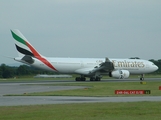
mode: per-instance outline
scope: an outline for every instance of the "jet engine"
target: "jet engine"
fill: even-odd
[[[129,77],[130,76],[130,72],[127,70],[116,70],[109,73],[110,78],[111,77],[113,77],[117,79],[125,79]]]

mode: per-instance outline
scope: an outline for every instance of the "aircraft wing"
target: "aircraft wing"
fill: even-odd
[[[92,75],[96,73],[97,72],[102,72],[100,71],[108,72],[114,70],[114,66],[112,62],[107,58],[105,58],[105,62],[102,62],[100,65],[93,68],[84,68],[76,70],[75,73],[86,75]]]
[[[102,62],[98,68],[98,66],[96,67],[91,71],[90,70],[90,74],[93,74],[99,71],[104,71],[108,72],[114,70],[114,66],[112,62],[107,58],[105,58],[105,62]]]

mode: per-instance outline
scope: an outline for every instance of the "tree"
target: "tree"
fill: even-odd
[[[26,65],[20,65],[17,69],[17,75],[25,75],[29,74],[29,70],[28,70]]]
[[[1,75],[0,76],[3,78],[8,78],[13,77],[14,73],[13,69],[12,69],[4,64],[2,64],[0,68],[1,68],[1,73],[0,71]]]

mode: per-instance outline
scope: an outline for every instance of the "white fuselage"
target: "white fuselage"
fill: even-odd
[[[54,70],[50,68],[43,63],[37,59],[34,58],[35,62],[31,65],[42,69],[44,69],[49,70],[61,73],[74,74],[72,73],[81,74],[88,74],[88,72],[94,68],[95,67],[99,67],[101,63],[105,62],[105,59],[103,58],[50,58],[46,57],[47,60],[55,67],[57,71]],[[141,74],[150,73],[155,71],[159,68],[151,62],[146,60],[136,59],[109,59],[114,65],[115,70],[127,70],[131,73],[129,74]],[[87,71],[87,73],[85,72]]]

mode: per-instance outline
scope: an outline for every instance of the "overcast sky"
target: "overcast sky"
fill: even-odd
[[[148,60],[153,58],[157,60],[161,58],[161,0],[0,0],[0,42],[1,40],[0,49],[0,63],[10,64],[15,62],[11,59],[6,58],[2,56],[8,56],[15,57],[18,55],[16,51],[13,39],[10,32],[10,29],[19,29],[28,40],[41,54],[45,56],[58,57],[66,57],[103,58],[107,57],[112,58],[127,58],[136,56]]]

